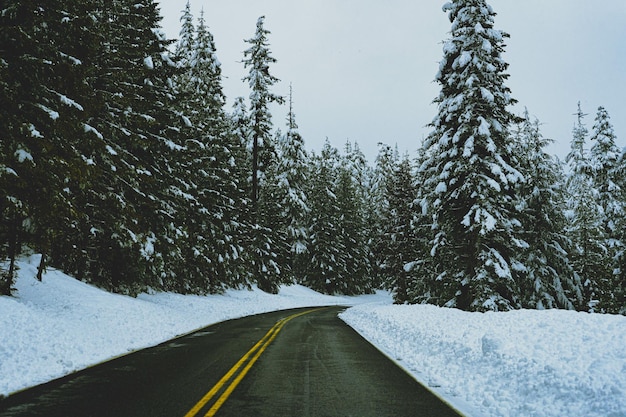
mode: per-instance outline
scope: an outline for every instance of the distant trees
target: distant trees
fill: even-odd
[[[522,253],[524,271],[520,278],[519,288],[522,307],[535,309],[554,308],[578,309],[583,308],[582,287],[579,276],[570,263],[569,254],[573,251],[572,243],[566,233],[567,222],[564,209],[566,196],[563,182],[564,174],[560,164],[554,158],[547,154],[545,148],[551,141],[543,137],[540,131],[540,124],[538,120],[531,120],[527,110],[523,118],[513,133],[521,161],[521,166],[526,179],[519,187],[520,199],[517,203],[521,212],[521,221],[523,225],[523,237],[528,246]]]
[[[370,240],[365,227],[366,221],[364,188],[359,185],[359,167],[354,158],[358,151],[353,150],[349,144],[346,148],[346,152],[343,156],[327,140],[320,154],[312,157],[310,169],[310,180],[308,191],[310,206],[308,222],[309,245],[305,262],[306,267],[300,282],[320,292],[331,294],[357,294],[372,291],[372,270],[370,260]]]

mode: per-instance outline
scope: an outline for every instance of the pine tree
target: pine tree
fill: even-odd
[[[263,27],[266,16],[261,16],[257,22],[257,28],[254,37],[245,41],[251,45],[249,49],[244,51],[244,66],[249,69],[249,73],[243,80],[248,82],[251,91],[250,98],[250,117],[252,124],[252,198],[253,204],[257,204],[259,197],[259,190],[262,186],[264,172],[273,161],[275,150],[272,145],[271,135],[272,123],[268,106],[273,102],[283,104],[283,98],[270,92],[269,88],[280,80],[270,74],[269,69],[270,64],[275,63],[276,59],[271,56],[267,36],[271,33]]]
[[[406,154],[396,165],[392,171],[393,175],[387,189],[389,210],[385,223],[384,235],[387,243],[386,256],[384,263],[386,267],[387,281],[386,286],[392,289],[395,303],[402,303],[412,301],[409,295],[412,284],[410,274],[410,263],[418,257],[417,248],[418,242],[415,234],[414,219],[414,201],[417,196],[417,190],[410,160]]]
[[[584,290],[583,298],[584,304],[593,311],[603,295],[603,290],[612,273],[608,260],[602,208],[598,203],[598,193],[594,186],[592,175],[592,170],[585,144],[589,132],[582,121],[586,115],[582,112],[579,102],[577,114],[577,121],[573,130],[573,137],[571,143],[571,150],[566,159],[569,165],[570,171],[567,181],[567,190],[569,197],[567,204],[567,215],[568,219],[567,232],[574,245],[570,258],[574,269],[583,282]]]
[[[612,274],[604,281],[598,308],[606,312],[618,313],[624,306],[619,294],[619,269],[618,260],[624,249],[624,244],[622,240],[622,230],[619,224],[625,213],[625,194],[620,185],[622,167],[619,163],[620,151],[615,143],[616,137],[607,110],[599,106],[597,113],[591,137],[592,145],[590,151],[590,165],[594,187],[598,194],[598,203],[602,210],[602,222],[605,239],[604,245],[607,251],[607,261],[612,267]]]
[[[519,236],[521,226],[515,206],[517,184],[523,180],[508,131],[509,125],[517,119],[507,108],[516,102],[510,96],[510,90],[504,84],[508,76],[505,72],[508,66],[502,58],[504,39],[509,35],[493,28],[495,12],[484,0],[454,0],[443,6],[452,24],[451,37],[444,45],[444,56],[436,79],[441,87],[441,93],[435,101],[438,105],[438,114],[432,123],[434,130],[425,142],[425,154],[429,157],[423,168],[426,174],[425,185],[428,191],[425,203],[433,219],[434,236],[432,250],[439,275],[432,278],[432,299],[441,304],[472,310],[504,310],[520,307],[515,277],[522,268],[517,258],[519,251],[527,246]]]
[[[89,280],[112,290],[134,293],[148,286],[159,287],[164,280],[172,279],[176,274],[172,272],[184,262],[175,241],[183,232],[176,220],[177,208],[184,204],[186,198],[170,173],[179,172],[180,153],[183,149],[179,135],[182,122],[179,114],[174,111],[174,94],[171,81],[176,71],[176,66],[169,56],[168,47],[172,42],[166,40],[159,28],[160,17],[156,3],[150,0],[134,1],[97,1],[99,11],[97,15],[100,52],[94,62],[98,71],[88,80],[100,105],[93,112],[88,122],[90,132],[100,139],[102,152],[96,155],[95,162],[100,172],[92,188],[84,191],[89,220],[83,232],[89,239],[85,262]]]
[[[308,248],[308,259],[306,272],[302,279],[301,283],[319,292],[330,294],[335,293],[340,285],[340,273],[344,267],[341,263],[344,249],[339,238],[337,222],[340,216],[340,211],[337,200],[335,179],[338,175],[340,159],[339,153],[327,140],[320,154],[312,156],[311,163],[311,174],[310,189],[308,194],[311,209],[308,220],[310,241]]]
[[[19,255],[21,243],[25,243],[42,254],[37,277],[41,278],[55,241],[63,237],[77,217],[79,210],[74,194],[78,189],[86,187],[91,163],[89,156],[92,150],[85,142],[84,124],[86,109],[90,104],[84,81],[88,73],[87,63],[93,54],[91,30],[93,8],[90,3],[71,8],[65,1],[57,0],[41,5],[32,1],[20,2],[10,1],[2,7],[0,38],[0,57],[2,117],[0,155],[0,211],[2,218],[0,233],[4,241],[0,254],[9,258],[9,267],[0,280],[0,293],[10,293],[15,267],[15,258]],[[81,39],[82,43],[76,44],[75,38]]]
[[[372,250],[373,256],[372,260],[373,276],[377,286],[394,289],[388,286],[392,277],[390,274],[386,260],[391,256],[389,244],[389,239],[386,232],[390,227],[391,211],[389,199],[389,195],[393,185],[393,174],[399,159],[398,151],[390,146],[379,142],[379,151],[375,161],[371,191],[372,213],[372,228],[379,232],[374,234],[374,239],[372,243]]]
[[[187,292],[220,292],[224,286],[236,285],[239,268],[239,255],[241,248],[239,241],[238,203],[241,198],[236,167],[235,155],[240,142],[230,131],[230,123],[224,109],[226,99],[221,87],[221,66],[217,58],[214,40],[205,23],[204,14],[200,16],[195,37],[189,33],[188,23],[190,16],[188,8],[182,13],[183,29],[181,34],[188,40],[179,43],[178,48],[183,70],[176,79],[179,95],[178,108],[187,123],[183,131],[187,138],[183,155],[182,171],[179,176],[179,186],[188,197],[187,204],[180,209],[185,219],[184,236],[180,244],[184,248],[186,263],[182,276],[173,281],[174,289]]]
[[[252,170],[251,191],[253,236],[251,246],[252,269],[258,285],[262,290],[273,293],[278,291],[279,276],[281,272],[277,260],[280,242],[274,242],[271,237],[272,231],[267,224],[275,204],[269,191],[264,189],[266,182],[266,174],[276,161],[275,146],[271,132],[272,124],[269,106],[272,102],[282,104],[283,98],[271,92],[270,87],[280,80],[269,73],[269,65],[277,61],[271,56],[267,36],[271,33],[263,27],[265,18],[263,15],[257,22],[255,35],[250,39],[246,41],[250,46],[244,53],[244,66],[249,69],[249,73],[243,80],[248,82],[251,91],[250,98],[250,116],[252,132]]]
[[[338,242],[342,250],[336,269],[338,276],[337,282],[333,292],[351,295],[371,292],[370,242],[367,225],[365,202],[367,198],[365,192],[366,170],[367,166],[363,155],[357,145],[347,141],[344,154],[340,161],[339,170],[335,186],[337,199],[338,217],[335,221],[338,234]]]
[[[529,246],[524,252],[524,260],[525,270],[519,283],[522,307],[535,309],[554,308],[580,309],[582,305],[582,287],[579,277],[572,267],[568,255],[572,248],[571,242],[564,233],[566,222],[563,208],[565,204],[563,173],[561,167],[545,150],[551,141],[541,136],[539,120],[531,121],[527,110],[515,133],[526,179],[520,186],[522,221],[524,225],[524,238]]]
[[[180,18],[181,26],[178,42],[177,42],[174,56],[178,64],[185,68],[189,68],[194,49],[195,37],[195,29],[193,21],[193,16],[191,12],[191,5],[189,0],[188,0]]]
[[[285,229],[284,234],[286,241],[285,250],[281,256],[280,263],[294,278],[302,273],[304,267],[303,263],[308,249],[308,236],[306,222],[309,211],[308,200],[306,195],[308,156],[304,146],[304,140],[298,131],[293,108],[293,101],[292,90],[290,85],[289,110],[287,121],[287,133],[279,136],[279,157],[276,166],[279,215],[283,220]]]
[[[430,159],[426,163],[427,205],[433,216],[435,234],[432,253],[442,270],[432,283],[436,298],[441,304],[474,310],[504,310],[520,307],[515,275],[521,267],[516,257],[520,249],[527,246],[519,237],[520,224],[515,206],[517,184],[523,180],[508,132],[508,126],[517,118],[506,109],[515,102],[510,96],[510,90],[503,84],[508,77],[505,73],[507,66],[501,56],[504,49],[503,41],[509,34],[493,29],[494,13],[484,0],[457,0],[446,4],[444,8],[452,24],[452,38],[444,45],[444,56],[437,78],[442,90],[438,98],[439,112],[432,124],[434,130],[425,142],[426,152]]]
[[[414,214],[412,226],[412,232],[415,237],[415,258],[405,266],[407,271],[409,284],[407,290],[408,299],[410,303],[428,304],[435,304],[440,305],[446,302],[448,296],[455,291],[456,284],[452,281],[436,280],[441,276],[444,265],[437,263],[438,259],[434,255],[432,244],[433,220],[433,214],[429,209],[428,198],[431,190],[424,186],[429,177],[428,168],[428,163],[433,157],[432,152],[437,150],[435,146],[429,150],[422,146],[415,163],[415,179],[416,197],[414,201]]]

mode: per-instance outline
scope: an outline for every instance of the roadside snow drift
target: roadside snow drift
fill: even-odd
[[[54,269],[45,274],[41,283],[35,279],[39,256],[33,256],[28,261],[20,262],[15,297],[0,297],[0,396],[56,378],[119,355],[158,344],[174,337],[220,321],[258,313],[290,308],[329,305],[348,305],[377,296],[353,297],[334,297],[322,295],[302,286],[282,287],[279,295],[271,295],[258,290],[229,290],[224,295],[202,296],[187,296],[170,293],[142,294],[136,298],[109,293],[74,279]],[[391,300],[385,292],[380,297]]]
[[[232,290],[218,296],[186,296],[169,293],[142,294],[137,298],[110,294],[51,269],[40,283],[35,278],[39,256],[20,262],[15,297],[0,297],[0,396],[50,380],[122,354],[153,345],[219,321],[272,310],[325,305],[355,305],[342,314],[341,318],[432,390],[470,417],[626,417],[626,317],[553,310],[498,313],[471,313],[431,306],[395,306],[386,291],[372,296],[350,297],[334,297],[322,295],[301,286],[282,287],[279,295],[270,295],[257,290]]]
[[[364,305],[354,307],[341,314],[341,318],[417,378],[469,415],[496,417],[564,417],[626,417],[626,317],[555,310],[540,311],[526,310],[501,313],[472,313],[426,305],[400,306],[375,306]]]

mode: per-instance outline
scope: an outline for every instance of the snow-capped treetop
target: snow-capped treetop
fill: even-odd
[[[182,24],[180,33],[179,34],[179,39],[176,45],[176,50],[175,54],[179,60],[180,65],[184,67],[188,65],[191,58],[193,48],[195,32],[193,21],[193,16],[191,12],[191,8],[190,1],[188,0],[180,18]]]
[[[572,172],[577,174],[590,173],[589,159],[585,147],[585,142],[589,133],[583,122],[583,120],[586,115],[582,111],[580,102],[579,101],[576,115],[577,117],[577,121],[573,129],[573,132],[570,151],[566,157],[566,161],[570,166]]]
[[[621,153],[615,142],[616,136],[608,113],[604,107],[600,106],[598,109],[593,128],[593,132],[591,138],[592,144],[590,152],[592,168],[595,172],[614,169],[616,165]]]
[[[616,137],[608,113],[605,108],[599,106],[596,117],[591,138],[592,143],[589,163],[592,174],[594,185],[598,193],[599,202],[603,209],[605,216],[605,226],[612,239],[616,239],[619,231],[615,221],[623,217],[625,210],[621,186],[623,185],[622,172],[623,168],[619,162],[621,152],[615,143]],[[618,242],[612,242],[613,246]]]
[[[269,88],[280,80],[269,73],[269,65],[278,61],[271,55],[267,36],[272,32],[264,28],[265,16],[260,16],[257,22],[255,35],[250,39],[245,41],[251,45],[248,49],[244,51],[244,58],[243,62],[245,67],[250,69],[249,74],[243,79],[248,82],[252,92],[250,96],[252,103],[251,107],[255,107],[257,102],[263,97],[259,92],[264,92],[266,96],[262,98],[271,101],[277,101],[280,105],[284,101],[283,97],[270,93]]]

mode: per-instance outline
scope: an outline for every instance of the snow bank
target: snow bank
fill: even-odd
[[[394,306],[388,293],[358,297],[334,297],[322,295],[301,286],[282,287],[279,295],[270,295],[257,290],[229,291],[219,296],[186,296],[169,293],[143,294],[135,298],[108,293],[51,269],[40,283],[34,279],[39,257],[20,262],[15,297],[0,297],[0,396],[53,379],[107,359],[158,343],[219,321],[272,310],[321,305],[355,305],[340,317],[418,379],[467,415],[474,417],[522,417],[626,417],[626,317],[552,310],[544,311],[518,311],[503,313],[471,313],[431,306]]]
[[[35,279],[39,256],[18,263],[19,269],[16,284],[17,291],[14,297],[0,297],[0,396],[59,377],[113,357],[160,343],[174,337],[223,320],[274,310],[309,306],[332,305],[352,305],[377,296],[355,297],[334,297],[322,295],[304,287],[298,286],[282,287],[279,295],[271,295],[258,290],[232,290],[218,296],[186,296],[170,293],[142,294],[136,298],[112,294],[76,280],[60,272],[52,270],[45,274],[42,283]],[[380,294],[385,298],[390,299],[388,294]]]
[[[495,417],[531,416],[536,417],[560,416],[577,417],[626,417],[626,316],[597,315],[558,310],[538,311],[516,311],[504,313],[473,313],[422,305],[417,306],[361,305],[348,310],[339,316],[417,378],[468,415]]]

